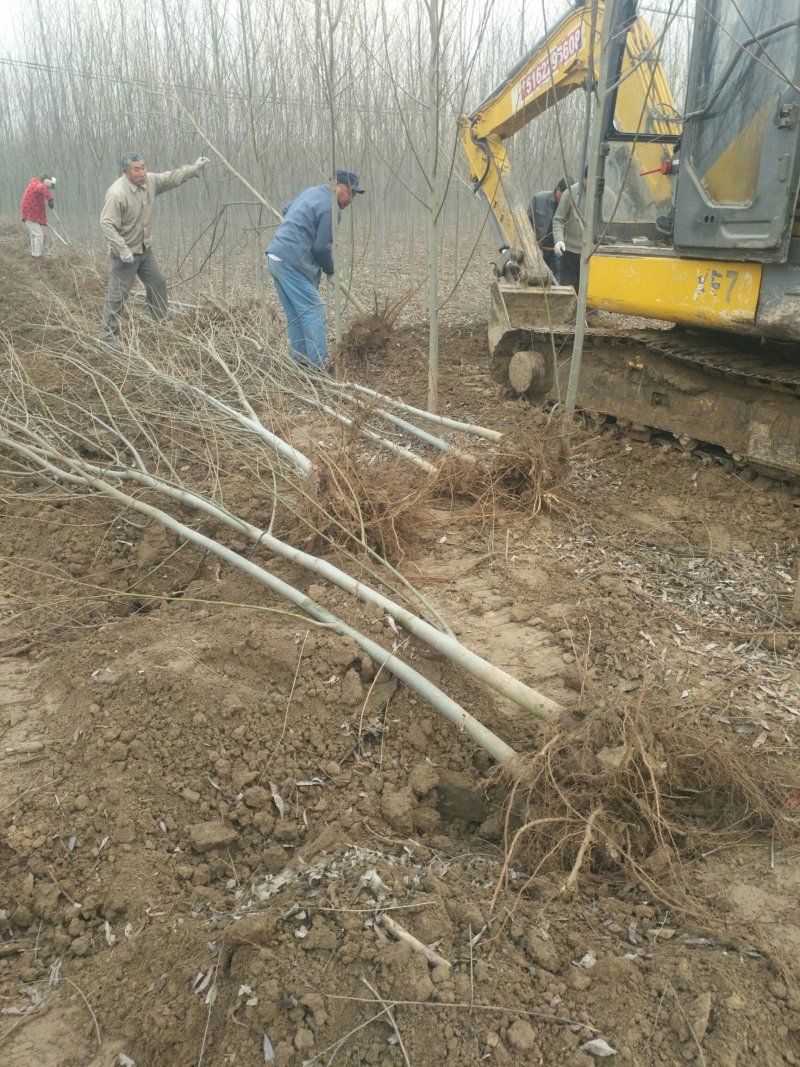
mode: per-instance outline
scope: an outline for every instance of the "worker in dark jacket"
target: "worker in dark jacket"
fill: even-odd
[[[53,176],[43,175],[39,177],[35,177],[30,180],[23,194],[20,205],[20,216],[30,234],[31,254],[34,258],[39,258],[42,254],[44,238],[44,229],[47,225],[46,207],[53,208],[53,189],[57,181]]]
[[[322,273],[332,277],[334,272],[331,187],[329,183],[304,189],[283,209],[283,219],[266,251],[268,266],[287,319],[289,340],[294,360],[317,369],[325,368],[328,362],[325,311],[318,289]],[[365,192],[356,173],[344,170],[336,170],[337,224],[343,209],[349,206],[356,194]]]
[[[528,216],[535,231],[536,238],[543,256],[544,262],[553,274],[555,281],[559,282],[560,259],[554,253],[554,242],[552,225],[554,216],[563,192],[569,187],[566,180],[561,178],[553,190],[545,190],[535,193],[528,210]]]

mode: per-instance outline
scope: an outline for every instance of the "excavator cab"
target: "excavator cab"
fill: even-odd
[[[740,0],[735,4],[718,1],[697,6],[685,110],[681,169],[675,195],[674,243],[677,254],[726,256],[734,250],[737,257],[765,262],[786,260],[800,176],[800,90],[800,7],[795,0]]]
[[[665,10],[633,0],[587,0],[573,5],[473,113],[460,119],[460,138],[476,190],[484,198],[500,242],[514,268],[493,282],[489,332],[490,364],[494,376],[535,401],[567,397],[578,406],[608,418],[641,436],[668,434],[686,449],[701,443],[727,464],[800,479],[800,6],[797,0],[682,0]],[[513,189],[508,147],[513,134],[576,89],[591,89],[596,108],[591,140],[598,157],[589,160],[588,212],[593,221],[587,305],[612,313],[584,332],[581,362],[573,362],[572,297],[548,286],[530,225]],[[665,68],[680,91],[674,99]],[[639,9],[655,19],[652,31]]]
[[[691,34],[685,96],[675,104],[663,88],[652,96],[645,119],[630,106],[633,97],[624,91],[626,66],[637,55],[640,70],[647,70],[659,56],[637,39],[636,0],[614,0],[606,5],[611,91],[602,103],[602,141],[596,209],[595,247],[589,271],[589,301],[603,309],[754,336],[797,341],[800,336],[800,232],[797,215],[800,168],[800,18],[797,0],[709,0],[695,6]],[[617,198],[599,197],[602,186],[618,190]]]

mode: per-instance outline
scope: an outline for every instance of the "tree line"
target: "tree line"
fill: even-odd
[[[389,0],[294,0],[255,5],[245,0],[199,0],[194,4],[127,5],[123,0],[56,5],[31,0],[29,18],[15,28],[14,43],[0,59],[0,133],[5,149],[0,160],[0,215],[14,218],[21,192],[31,175],[48,171],[59,175],[57,207],[74,241],[103,250],[96,222],[105,189],[117,177],[120,151],[140,150],[152,169],[165,170],[193,159],[204,146],[177,100],[189,110],[208,137],[239,171],[278,208],[301,187],[327,179],[335,164],[359,171],[370,193],[347,220],[343,236],[380,276],[400,254],[424,264],[427,216],[433,204],[439,218],[438,239],[462,248],[451,264],[455,273],[486,221],[468,185],[456,144],[457,115],[473,108],[544,31],[546,14],[559,4],[524,2],[508,6],[471,0],[422,0],[400,7]],[[214,166],[206,178],[160,213],[159,244],[172,250],[173,264],[188,274],[212,249],[264,247],[275,223],[223,166]],[[525,194],[556,179],[577,158],[581,109],[561,106],[559,116],[547,114],[516,137],[513,145],[516,175]]]

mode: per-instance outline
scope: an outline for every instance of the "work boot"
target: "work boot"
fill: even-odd
[[[118,351],[124,351],[124,348],[119,339],[115,337],[109,338],[104,338],[102,337],[97,340],[103,346]]]

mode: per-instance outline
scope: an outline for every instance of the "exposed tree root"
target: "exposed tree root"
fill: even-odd
[[[295,509],[306,528],[306,536],[319,546],[323,539],[336,544],[357,542],[378,553],[383,558],[395,566],[403,559],[409,547],[418,541],[420,527],[424,521],[425,504],[431,495],[430,485],[423,479],[415,479],[406,464],[399,460],[383,461],[379,466],[366,464],[354,440],[332,452],[316,457],[317,471],[316,485]]]
[[[385,352],[395,335],[397,320],[413,295],[413,292],[402,294],[394,300],[385,299],[380,306],[376,295],[373,311],[355,318],[344,336],[334,359],[337,370],[343,373],[348,370],[363,367],[368,356]]]
[[[569,476],[568,445],[557,425],[548,422],[544,431],[534,426],[506,438],[495,452],[484,455],[472,466],[449,461],[446,472],[451,491],[456,495],[473,499],[482,513],[488,515],[497,510],[523,511],[533,517],[541,512],[569,514],[572,508],[567,482]]]
[[[508,885],[511,865],[529,872],[523,891],[539,876],[562,877],[560,888],[566,892],[597,879],[642,883],[650,896],[679,911],[703,911],[702,907],[688,896],[682,873],[683,864],[709,851],[761,833],[779,840],[792,834],[785,817],[785,805],[792,788],[791,774],[781,761],[766,754],[755,754],[736,739],[727,739],[700,720],[676,722],[670,708],[646,707],[642,696],[636,705],[591,713],[573,729],[544,725],[540,750],[516,762],[505,815],[505,859],[494,898]]]

